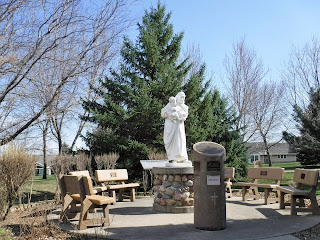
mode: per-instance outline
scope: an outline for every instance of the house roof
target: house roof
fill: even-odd
[[[271,155],[276,155],[291,154],[295,154],[297,153],[294,147],[287,143],[270,143],[269,146],[271,146],[269,150]],[[262,155],[266,154],[265,152],[264,143],[262,142],[249,142],[251,143],[246,143],[246,144],[248,148],[248,154],[252,155],[253,154],[258,154]]]
[[[37,158],[36,163],[37,164],[41,165],[42,167],[43,165],[43,155],[36,155]],[[50,165],[51,161],[57,156],[55,155],[47,155],[47,164]]]

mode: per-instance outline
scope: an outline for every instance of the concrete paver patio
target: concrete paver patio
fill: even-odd
[[[298,239],[288,234],[312,227],[320,222],[320,216],[299,213],[299,216],[290,216],[290,208],[284,209],[279,209],[279,204],[263,205],[263,199],[245,202],[242,202],[240,197],[234,197],[227,200],[226,208],[227,210],[227,228],[220,231],[205,231],[194,228],[193,213],[175,214],[153,212],[152,206],[153,202],[153,197],[138,197],[135,202],[117,202],[117,204],[109,206],[111,224],[107,227],[91,227],[81,231],[75,230],[77,222],[60,224],[61,228],[79,233],[102,237],[110,239],[126,239],[130,240],[147,239],[153,240],[170,239],[195,239],[199,240],[204,239],[235,239],[260,239],[289,240]],[[50,217],[56,220],[60,210],[56,210]],[[101,214],[100,212],[95,214]]]

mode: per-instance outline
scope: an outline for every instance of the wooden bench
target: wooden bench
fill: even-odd
[[[225,182],[226,190],[226,198],[231,198],[232,196],[232,190],[231,188],[232,184],[231,180],[234,178],[235,172],[235,168],[233,167],[225,167],[224,182]]]
[[[316,196],[316,192],[318,181],[319,175],[319,171],[317,170],[295,169],[293,180],[298,186],[295,188],[287,186],[280,186],[276,188],[280,195],[280,209],[284,209],[286,206],[291,205],[291,215],[297,215],[297,212],[311,212],[318,215],[320,214],[320,210],[317,201]],[[284,203],[284,194],[291,194],[291,203]],[[310,207],[305,207],[304,199],[310,199],[311,203]],[[309,189],[308,191],[302,190],[303,186],[307,186]],[[296,207],[299,206],[299,208]]]
[[[90,177],[89,171],[88,170],[84,170],[82,171],[71,171],[67,174],[69,175],[76,176],[81,176]],[[98,187],[93,187],[93,190],[94,194],[101,194],[103,192],[107,191],[107,188],[102,186],[96,186]]]
[[[119,190],[118,200],[121,201],[125,198],[130,198],[131,201],[135,201],[135,188],[139,186],[141,184],[137,183],[124,183],[126,182],[123,182],[128,180],[128,174],[126,169],[114,169],[110,170],[96,170],[95,173],[97,183],[101,184],[102,187],[107,187],[107,191],[111,193],[112,197],[116,200],[116,190]],[[130,195],[129,197],[123,194],[125,190],[129,190],[130,191]],[[120,182],[118,181],[122,182],[119,184],[110,184],[113,182]],[[107,185],[104,184],[107,183]]]
[[[284,168],[249,168],[248,171],[248,178],[253,180],[251,181],[253,182],[238,182],[238,186],[242,186],[242,200],[247,202],[248,198],[252,198],[255,200],[259,199],[260,197],[258,192],[258,188],[264,188],[264,194],[265,204],[268,204],[273,202],[277,202],[279,201],[279,197],[277,192],[275,192],[276,196],[276,198],[269,198],[270,192],[275,190],[277,188],[276,187],[280,186],[280,181],[283,180],[284,174]],[[272,180],[276,182],[273,184],[262,184],[257,181],[262,179],[265,180]]]
[[[81,176],[63,175],[60,179],[59,184],[60,182],[62,197],[62,207],[59,220],[60,222],[66,217],[69,219],[71,215],[68,214],[68,210],[77,204],[81,203],[80,217],[78,213],[74,214],[72,218],[78,218],[75,220],[79,220],[79,224],[78,226],[79,230],[86,229],[88,225],[94,225],[101,224],[105,226],[110,224],[109,215],[108,204],[114,203],[114,198],[99,195],[95,195],[93,192],[92,182],[90,177]],[[96,208],[103,208],[103,217],[99,217],[94,219],[89,219],[88,216],[90,210],[94,210]],[[95,214],[92,215],[95,216]]]

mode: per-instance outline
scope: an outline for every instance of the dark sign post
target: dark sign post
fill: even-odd
[[[199,229],[206,230],[221,230],[226,228],[226,200],[225,195],[224,172],[224,163],[226,155],[224,147],[216,143],[210,142],[200,142],[193,145],[194,176],[195,177],[194,184],[194,193],[195,197],[194,204],[194,226]]]

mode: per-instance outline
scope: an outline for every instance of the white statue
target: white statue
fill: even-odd
[[[188,158],[186,146],[186,139],[184,123],[188,115],[188,106],[184,104],[185,98],[185,93],[181,92],[174,97],[169,97],[169,102],[161,111],[161,117],[165,118],[164,131],[164,138],[163,136],[166,151],[167,153],[169,162],[175,162],[179,163],[184,162],[188,162],[189,164]]]

